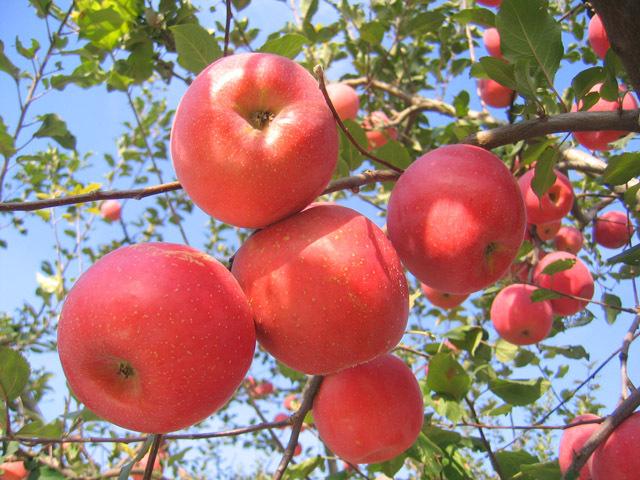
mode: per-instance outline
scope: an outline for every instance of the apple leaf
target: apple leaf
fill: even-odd
[[[572,85],[576,100],[582,99],[586,94],[590,92],[593,87],[604,80],[604,72],[603,68],[598,66],[599,67],[592,67],[582,71],[575,76],[572,81]]]
[[[0,394],[5,401],[11,401],[18,397],[22,392],[27,384],[30,373],[30,366],[24,357],[18,352],[7,347],[0,347]]]
[[[466,350],[474,357],[475,352],[486,333],[481,327],[475,326],[460,326],[445,333],[444,336],[448,338],[456,347]],[[488,339],[488,334],[486,336]]]
[[[602,302],[606,304],[615,307],[621,307],[622,305],[621,299],[617,296],[613,294],[605,293],[602,298]],[[606,320],[608,324],[613,324],[620,312],[619,308],[615,308],[603,307],[605,311],[606,316]]]
[[[519,348],[517,345],[512,344],[501,338],[495,343],[495,349],[496,359],[501,362],[506,363],[514,360],[518,352]]]
[[[440,459],[444,456],[444,452],[432,441],[423,432],[422,431],[411,448],[407,452],[408,456],[417,460],[421,465],[422,469],[422,478],[441,478],[443,468]]]
[[[551,299],[562,298],[562,296],[554,291],[543,288],[538,288],[531,294],[530,298],[533,303]]]
[[[614,156],[608,159],[607,166],[603,174],[602,179],[605,183],[613,185],[623,185],[636,176],[640,175],[640,153],[634,152],[628,152],[620,155]]]
[[[534,402],[544,394],[548,390],[550,383],[546,380],[540,378],[536,380],[516,380],[494,379],[489,382],[489,389],[496,395],[506,402],[512,405],[521,406],[528,405]]]
[[[470,388],[471,380],[465,370],[455,359],[451,353],[438,353],[432,357],[429,363],[429,369],[427,377],[427,386],[433,391],[439,394],[448,396],[456,400],[461,400],[466,394]]]
[[[609,258],[607,262],[612,264],[619,263],[624,263],[628,265],[640,265],[640,244],[639,244],[625,250],[621,253]]]
[[[292,59],[296,57],[302,50],[303,45],[308,42],[308,39],[303,35],[296,33],[289,33],[278,37],[267,40],[263,46],[258,50],[261,52],[277,54]]]
[[[488,9],[482,8],[467,8],[453,14],[453,19],[459,23],[462,24],[474,23],[486,27],[495,27],[496,21],[496,17],[494,13]]]
[[[552,461],[554,462],[536,463],[528,463],[520,465],[520,471],[533,480],[556,480],[561,477],[562,473],[560,469],[558,461]]]
[[[445,21],[444,17],[441,13],[432,11],[425,11],[427,12],[422,12],[408,20],[406,27],[406,35],[410,35],[415,37],[429,32],[436,31],[440,28]]]
[[[320,456],[315,456],[315,457],[305,460],[297,464],[288,466],[284,478],[292,480],[295,479],[303,479],[310,475],[314,470],[323,464],[323,458]]]
[[[64,480],[66,477],[61,473],[49,467],[42,466],[35,470],[30,472],[30,476],[27,478],[31,478],[41,480]]]
[[[356,169],[361,165],[364,157],[349,140],[344,133],[340,129],[340,135],[339,158],[347,165],[349,172]],[[343,122],[349,132],[360,146],[366,147],[367,143],[367,138],[364,130],[358,123],[352,120],[346,120]]]
[[[8,133],[7,128],[3,120],[0,116],[0,153],[6,158],[11,157],[15,152],[15,146],[13,137]]]
[[[566,357],[564,358],[577,359],[585,359],[589,360],[590,357],[587,351],[581,345],[560,347],[544,345],[539,345],[540,350],[545,352],[544,358],[554,358],[557,354]]]
[[[54,140],[64,148],[71,149],[76,149],[76,137],[70,133],[65,122],[57,114],[49,113],[38,117],[42,122],[40,126],[33,136],[38,138],[47,137],[51,138]]]
[[[386,28],[380,21],[374,21],[363,24],[360,29],[360,38],[371,45],[378,45],[382,42]]]
[[[496,452],[495,456],[501,468],[504,478],[512,479],[513,478],[523,478],[519,474],[523,465],[529,465],[539,463],[539,458],[524,451],[520,450],[521,451],[504,451]]]
[[[500,59],[492,57],[482,57],[479,61],[482,67],[489,77],[502,85],[515,90],[517,87],[513,65],[507,63]]]
[[[412,159],[410,154],[404,146],[400,142],[391,139],[384,145],[374,151],[374,154],[379,157],[398,167],[403,169],[409,166]],[[351,170],[358,168],[350,164]],[[366,135],[363,139],[366,145]]]
[[[556,176],[554,171],[554,167],[557,159],[556,152],[553,148],[549,148],[541,154],[536,164],[535,169],[534,176],[531,183],[532,189],[540,200],[543,196],[556,181]]]
[[[563,259],[557,260],[551,263],[545,267],[542,271],[543,274],[550,275],[571,269],[576,263],[576,259],[570,258]]]
[[[387,461],[369,465],[367,470],[372,473],[375,472],[382,472],[385,476],[390,478],[394,478],[397,473],[403,466],[406,459],[408,455],[408,451],[404,453],[399,455],[392,459]]]
[[[143,444],[135,457],[129,462],[124,465],[120,471],[118,476],[118,480],[129,480],[129,475],[135,464],[140,461],[144,457],[151,447],[155,439],[156,435],[149,435]]]
[[[49,438],[53,439],[61,437],[64,431],[61,420],[57,420],[47,424],[44,424],[42,420],[38,419],[27,424],[16,433],[21,436],[37,437],[44,438]]]
[[[4,45],[2,41],[0,41],[0,71],[4,71],[17,81],[20,71],[10,60],[4,53]]]
[[[201,71],[215,60],[222,56],[222,51],[214,37],[205,28],[198,24],[192,23],[170,26],[174,38],[178,55],[178,63],[186,69],[196,74],[200,73]]]

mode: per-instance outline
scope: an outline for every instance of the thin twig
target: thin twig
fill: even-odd
[[[229,53],[228,51],[230,36],[230,28],[232,16],[231,5],[231,0],[226,0],[226,21],[225,28],[224,47],[224,51],[223,56],[227,57]]]
[[[478,431],[482,442],[489,457],[492,466],[497,475],[501,480],[505,479],[502,472],[501,467],[493,451],[490,443],[484,434],[483,427],[477,426]],[[480,424],[473,402],[469,398],[465,397],[465,401],[468,406],[472,416],[473,421],[477,424]]]

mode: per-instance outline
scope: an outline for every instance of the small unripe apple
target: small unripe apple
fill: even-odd
[[[313,409],[314,419],[321,439],[334,453],[352,464],[381,462],[394,458],[412,445],[420,433],[423,421],[423,402],[422,393],[416,379],[411,370],[400,359],[386,353],[367,363],[359,365],[325,377],[314,400]]]
[[[634,229],[630,223],[626,214],[621,211],[609,211],[597,217],[594,223],[594,238],[597,243],[608,248],[620,248],[628,243],[633,233]]]
[[[437,290],[459,294],[467,294],[484,288],[501,278],[515,257],[522,243],[525,229],[525,214],[523,201],[516,181],[504,163],[491,152],[475,146],[458,144],[437,148],[419,158],[408,167],[391,192],[388,209],[388,234],[405,266],[422,282]]]
[[[502,1],[503,0],[476,0],[478,4],[492,7],[496,7],[501,5]]]
[[[533,169],[523,174],[518,181],[525,204],[527,213],[527,222],[537,225],[546,223],[559,221],[570,212],[574,201],[574,194],[573,189],[569,180],[565,175],[558,171],[554,170],[556,177],[554,184],[547,190],[541,198],[538,197],[531,185],[535,173]]]
[[[381,147],[387,143],[391,139],[396,140],[398,137],[398,133],[396,127],[389,127],[390,120],[384,112],[380,111],[374,111],[364,119],[363,124],[370,148],[373,149]]]
[[[550,302],[546,300],[534,303],[531,299],[531,295],[538,289],[534,286],[523,284],[512,284],[501,290],[495,298],[491,306],[490,317],[494,326],[500,337],[513,344],[520,345],[529,345],[537,343],[546,338],[551,329],[553,321],[553,312]]]
[[[583,246],[584,238],[580,230],[571,226],[562,226],[554,238],[554,244],[556,249],[568,252],[577,255]]]
[[[510,106],[514,98],[515,92],[511,89],[502,85],[494,80],[489,78],[483,78],[478,80],[478,87],[482,101],[488,105],[495,108],[502,108]]]
[[[403,334],[408,317],[408,290],[402,265],[390,241],[380,229],[367,218],[351,209],[335,205],[318,205],[290,217],[255,233],[239,249],[234,260],[232,270],[248,298],[254,314],[258,340],[263,348],[289,367],[308,374],[328,374],[370,360],[396,346]]]
[[[117,200],[111,199],[103,202],[100,206],[100,212],[103,219],[110,221],[117,221],[121,218],[121,214],[122,204]]]
[[[343,83],[331,83],[326,86],[327,92],[331,101],[341,120],[354,119],[357,117],[359,108],[359,98],[357,93],[354,88]]]
[[[601,59],[605,58],[606,54],[610,47],[610,43],[606,31],[599,15],[595,14],[589,21],[588,32],[588,40],[593,50]]]
[[[467,294],[453,294],[436,290],[421,282],[421,289],[428,300],[435,306],[445,309],[452,309],[464,302],[468,296]]]
[[[594,293],[594,282],[591,274],[584,263],[574,255],[567,252],[552,252],[545,256],[537,265],[534,271],[533,282],[541,287],[583,298],[590,300]],[[554,298],[550,300],[554,313],[561,316],[572,315],[586,308],[588,302],[567,297]],[[575,262],[571,268],[551,274],[546,274],[542,273],[546,267],[559,260],[572,260]]]
[[[500,37],[499,33],[497,29],[492,27],[487,29],[483,33],[483,41],[486,49],[489,55],[500,59],[504,58],[501,50]]]
[[[601,426],[597,423],[592,423],[564,429],[560,441],[558,458],[561,472],[564,474],[569,468],[575,456],[582,448],[584,444],[595,430]],[[579,480],[591,480],[591,463],[593,458],[593,454],[580,471]],[[584,414],[576,417],[570,423],[574,423],[589,420],[596,420],[601,417],[591,414]]]
[[[592,480],[638,480],[640,471],[640,457],[637,453],[638,440],[640,436],[640,413],[636,412],[629,417],[613,431],[606,441],[597,448],[592,456],[591,470]]]
[[[550,222],[540,224],[536,226],[536,232],[538,236],[541,240],[546,241],[550,240],[555,237],[561,226],[561,221],[560,220],[556,221]]]
[[[21,480],[25,479],[29,476],[29,472],[26,469],[23,461],[15,461],[11,462],[5,462],[0,465],[0,480]]]

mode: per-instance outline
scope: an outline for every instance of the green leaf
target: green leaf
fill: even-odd
[[[431,441],[441,448],[445,448],[450,445],[454,445],[460,442],[462,438],[461,434],[457,432],[443,429],[433,425],[425,424],[422,429],[422,431],[427,437]]]
[[[146,454],[149,450],[153,443],[156,435],[149,435],[146,440],[143,444],[135,457],[129,462],[124,465],[121,469],[118,476],[118,480],[129,480],[129,475],[135,464],[141,460]]]
[[[31,471],[29,476],[29,480],[64,480],[66,477],[61,473],[51,468],[42,466],[37,469],[33,471]]]
[[[471,380],[463,367],[459,364],[451,353],[438,353],[432,357],[429,363],[429,369],[427,377],[427,386],[433,391],[439,394],[448,396],[459,401],[465,396],[469,389],[471,384]]]
[[[9,59],[4,53],[4,44],[0,39],[0,70],[7,73],[16,80],[18,79],[20,71]]]
[[[531,294],[530,298],[533,303],[551,299],[562,298],[562,295],[554,291],[543,288],[538,288]]]
[[[554,170],[556,162],[557,157],[555,149],[546,149],[536,163],[534,175],[531,184],[533,190],[540,200],[543,196],[556,181],[556,176]]]
[[[453,101],[453,105],[456,113],[456,117],[461,118],[468,116],[469,109],[470,95],[466,90],[462,90],[456,96]]]
[[[502,85],[515,90],[517,87],[513,65],[507,63],[500,59],[492,57],[482,57],[479,61],[487,75],[492,79]]]
[[[484,336],[485,332],[481,327],[475,326],[460,326],[445,333],[444,336],[448,338],[457,347],[468,351],[473,356]]]
[[[28,0],[33,5],[36,10],[37,14],[40,18],[44,18],[48,13],[52,4],[52,0]]]
[[[474,23],[486,27],[495,27],[496,21],[496,17],[494,13],[488,9],[482,8],[467,8],[459,11],[453,14],[452,18],[457,22],[461,24]]]
[[[339,158],[345,163],[348,168],[348,172],[356,169],[361,165],[364,158],[363,156],[340,129],[339,131],[340,137]],[[343,123],[359,145],[366,148],[367,144],[367,138],[364,129],[356,122],[352,120],[345,120]]]
[[[18,431],[16,435],[28,437],[34,437],[49,438],[53,439],[61,437],[64,431],[63,426],[61,421],[57,420],[45,425],[43,421],[38,419],[27,424]]]
[[[304,380],[305,377],[304,374],[292,369],[284,364],[280,362],[275,362],[277,363],[277,367],[281,374],[293,381],[299,381]]]
[[[11,401],[18,397],[22,392],[27,384],[30,373],[30,368],[28,363],[24,357],[19,353],[7,347],[0,346],[0,395],[2,395],[2,400],[6,400]]]
[[[369,472],[382,472],[386,477],[394,478],[397,472],[402,468],[408,455],[403,453],[390,460],[387,461],[369,465],[368,468]]]
[[[76,149],[76,137],[70,133],[65,122],[56,114],[49,113],[38,117],[42,122],[38,130],[32,135],[35,137],[50,137],[63,147],[69,149]]]
[[[521,406],[528,405],[534,402],[544,394],[548,390],[550,383],[546,380],[540,378],[535,380],[516,380],[494,379],[489,382],[489,389],[496,395],[506,402],[512,405]]]
[[[80,36],[89,39],[94,46],[107,51],[113,49],[124,40],[139,13],[138,2],[131,0],[110,1],[107,6],[93,0],[81,0],[76,2],[80,15],[76,16],[77,23],[80,28]]]
[[[640,153],[634,152],[628,152],[620,155],[610,157],[607,163],[607,166],[603,174],[602,179],[605,183],[613,185],[623,185],[636,176],[640,175]]]
[[[529,465],[539,463],[539,458],[524,451],[500,451],[495,454],[497,460],[500,466],[505,479],[511,479],[515,480],[523,477],[518,475],[521,471],[523,465]],[[556,480],[560,479],[558,476]]]
[[[617,296],[609,293],[605,293],[602,298],[602,302],[608,305],[616,307],[621,307],[622,305],[621,299]],[[615,308],[604,307],[606,315],[606,320],[608,324],[613,324],[620,313],[620,310]]]
[[[543,274],[550,275],[571,269],[576,263],[576,259],[572,258],[563,259],[557,260],[551,263],[545,267],[542,271]]]
[[[375,155],[385,160],[394,165],[403,169],[409,166],[412,160],[411,155],[402,143],[391,139],[384,145],[374,151]],[[366,133],[364,142],[365,141],[364,145],[366,145]]]
[[[445,17],[441,13],[432,11],[426,11],[418,14],[409,19],[406,26],[406,35],[416,37],[429,32],[437,31],[445,21]]]
[[[318,7],[318,0],[301,0],[300,5],[300,12],[304,23],[308,23],[311,22],[313,16],[317,13]]]
[[[421,478],[441,478],[442,466],[438,460],[445,453],[423,433],[421,432],[413,446],[407,451],[408,456],[417,460],[421,464],[423,477]]]
[[[506,341],[501,338],[495,343],[496,359],[502,362],[505,363],[515,360],[519,347]]]
[[[308,42],[308,39],[303,35],[296,33],[289,33],[269,40],[258,50],[262,52],[271,53],[294,59],[302,50],[303,45]]]
[[[216,40],[205,28],[198,24],[193,23],[169,26],[175,40],[178,57],[178,63],[187,70],[197,74],[214,61],[222,56],[222,52]]]
[[[577,100],[581,100],[596,84],[601,83],[604,79],[604,72],[603,68],[598,66],[599,67],[592,67],[582,71],[575,76],[572,81],[572,86],[576,99]]]
[[[612,264],[619,263],[624,263],[628,265],[640,265],[640,243],[608,259],[607,262]]]
[[[292,464],[287,467],[286,474],[284,478],[293,480],[294,479],[304,479],[317,468],[323,464],[323,459],[320,455],[315,457],[311,458],[294,465]]]
[[[554,461],[555,462],[537,463],[524,463],[520,465],[520,470],[533,480],[556,480],[560,478],[562,474],[558,462]]]
[[[588,359],[590,358],[589,354],[584,347],[579,345],[575,346],[559,347],[543,345],[539,345],[539,347],[542,351],[546,352],[545,358],[552,358],[557,355],[561,355],[567,358],[574,359]]]
[[[366,42],[372,45],[379,45],[382,41],[384,34],[386,30],[385,26],[379,21],[374,21],[367,23],[363,24],[360,29],[360,38]]]
[[[31,47],[27,48],[22,44],[18,36],[16,36],[16,50],[24,57],[28,59],[32,59],[35,57],[35,53],[39,50],[40,46],[39,42],[35,39],[31,38]]]
[[[15,146],[13,137],[8,133],[7,128],[3,120],[0,116],[0,153],[6,158],[10,158],[15,152]]]

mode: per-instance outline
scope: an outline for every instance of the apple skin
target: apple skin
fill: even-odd
[[[566,252],[553,252],[546,255],[536,266],[534,270],[533,279],[534,283],[542,287],[584,298],[591,299],[594,293],[594,282],[591,274],[584,263],[573,254]],[[572,315],[586,308],[587,302],[565,297],[550,299],[554,313],[561,316]],[[550,264],[562,259],[572,259],[576,262],[570,269],[558,272],[551,275],[541,273]]]
[[[555,235],[554,240],[554,244],[557,250],[565,251],[577,255],[583,246],[584,238],[580,230],[574,227],[568,226],[562,226]]]
[[[592,456],[591,470],[592,480],[637,480],[640,469],[640,457],[636,454],[638,442],[640,441],[640,413],[636,412],[629,417],[613,431],[607,440],[597,448]]]
[[[574,457],[581,449],[593,432],[599,428],[600,424],[594,423],[592,424],[587,424],[565,429],[561,437],[558,458],[561,472],[565,474],[572,462]],[[578,480],[591,480],[591,463],[593,458],[593,454],[581,470]],[[601,417],[591,414],[583,414],[574,418],[570,423],[599,419]]]
[[[453,294],[436,290],[422,283],[420,284],[421,288],[426,298],[435,306],[445,309],[451,309],[456,307],[463,303],[469,296],[466,294]]]
[[[391,139],[396,140],[398,137],[398,130],[394,127],[386,127],[390,121],[386,114],[381,111],[374,111],[363,120],[363,127],[366,131],[365,133],[368,140],[369,146],[372,150],[383,146]]]
[[[622,247],[628,243],[633,233],[634,229],[630,223],[625,213],[621,211],[609,211],[596,218],[593,229],[594,238],[597,243],[602,246],[613,249]]]
[[[121,427],[147,433],[165,433],[187,427],[207,417],[225,404],[240,384],[251,363],[255,347],[255,329],[247,300],[236,281],[223,265],[204,253],[187,246],[165,243],[143,243],[117,249],[100,259],[80,277],[69,293],[63,307],[58,329],[58,349],[64,373],[73,392],[87,407],[101,417]]]
[[[261,398],[266,396],[274,392],[274,387],[272,383],[268,381],[264,381],[257,384],[258,385],[253,385],[249,387],[249,394],[255,398]]]
[[[335,205],[317,205],[253,234],[236,253],[232,270],[248,298],[253,310],[258,340],[264,349],[291,368],[309,374],[328,374],[368,361],[396,346],[404,332],[408,317],[408,289],[402,265],[392,245],[380,228],[362,215],[348,208]]]
[[[510,106],[513,100],[515,92],[511,89],[502,85],[494,80],[487,78],[478,79],[478,88],[481,100],[488,105],[495,108],[502,108]]]
[[[352,464],[375,463],[392,459],[410,447],[419,435],[422,426],[424,405],[421,391],[417,381],[411,370],[400,359],[389,354],[385,354],[367,363],[325,377],[314,400],[313,407],[314,419],[321,439],[335,454]]]
[[[0,480],[21,480],[25,479],[29,476],[29,472],[26,469],[23,461],[15,461],[11,462],[5,462],[0,465],[0,470],[4,473],[0,473]]]
[[[423,283],[437,290],[458,294],[467,294],[482,289],[498,280],[506,272],[522,244],[525,228],[525,209],[517,183],[505,165],[491,152],[475,146],[458,144],[444,146],[433,150],[417,159],[397,181],[389,199],[387,229],[391,240],[405,266]]]
[[[537,343],[546,338],[551,329],[553,321],[553,313],[550,301],[532,302],[530,296],[538,289],[532,285],[520,284],[513,284],[506,287],[499,292],[492,303],[490,317],[494,326],[500,337],[515,345],[529,345]]]
[[[588,40],[593,50],[601,59],[605,58],[606,54],[610,47],[610,43],[606,31],[599,15],[595,14],[589,21],[588,32]]]
[[[500,41],[500,36],[497,28],[487,28],[483,33],[483,41],[486,49],[490,56],[498,58],[503,59],[504,57],[501,50]]]
[[[100,206],[100,213],[103,219],[110,221],[116,221],[120,220],[121,216],[121,211],[122,207],[121,203],[117,200],[105,200]]]
[[[360,103],[358,95],[354,88],[343,83],[331,83],[326,86],[327,92],[332,103],[341,120],[354,119],[357,117]]]
[[[579,131],[573,132],[574,139],[583,146],[589,150],[598,151],[606,151],[611,149],[610,143],[615,141],[630,133],[626,131],[603,130],[605,131]],[[587,110],[591,112],[602,111],[618,111],[621,105],[616,101],[609,101],[601,98]],[[638,105],[635,98],[630,91],[622,99],[622,110],[637,109]],[[571,110],[573,112],[578,111],[582,104],[582,101],[578,105],[574,104]],[[602,84],[598,84],[590,91],[600,91]]]
[[[203,70],[188,88],[177,109],[171,133],[171,154],[176,173],[186,192],[196,205],[214,218],[236,226],[258,228],[266,226],[301,210],[315,199],[327,185],[335,168],[338,152],[338,135],[334,119],[313,76],[297,63],[281,56],[264,53],[243,53],[221,58]],[[271,114],[274,118],[263,118]]]
[[[502,1],[503,0],[476,0],[476,4],[477,3],[481,5],[493,7],[497,7],[501,5]]]
[[[536,226],[536,232],[538,236],[541,240],[546,241],[550,240],[555,237],[561,226],[561,221],[552,221],[554,222],[543,223]]]
[[[570,212],[574,201],[574,193],[569,179],[559,171],[555,170],[556,180],[552,186],[546,191],[541,199],[538,198],[531,185],[534,175],[533,169],[524,173],[520,178],[518,182],[526,207],[527,217],[527,221],[532,224],[538,225],[546,223],[559,221]]]

